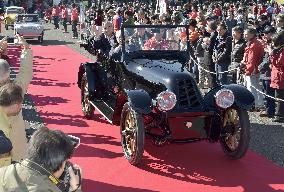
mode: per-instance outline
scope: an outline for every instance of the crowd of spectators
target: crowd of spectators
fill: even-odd
[[[259,4],[249,1],[241,1],[230,3],[223,1],[206,2],[198,1],[182,4],[174,1],[167,4],[166,9],[162,9],[154,4],[137,1],[130,1],[126,3],[111,3],[107,2],[99,5],[95,4],[86,9],[82,6],[74,3],[69,5],[64,3],[45,9],[53,19],[54,28],[59,29],[61,19],[64,32],[67,33],[68,12],[67,7],[71,7],[71,18],[73,38],[79,38],[77,27],[81,19],[80,28],[85,24],[90,28],[93,36],[97,36],[95,41],[109,56],[115,54],[119,44],[119,36],[122,25],[189,25],[189,40],[191,44],[191,58],[188,64],[189,71],[194,75],[199,88],[213,88],[214,86],[232,83],[243,84],[255,96],[255,106],[254,111],[261,111],[260,116],[272,118],[276,122],[284,123],[284,7],[275,2],[266,2]],[[44,165],[43,168],[56,178],[60,177],[64,171],[65,165],[73,153],[73,149],[68,139],[63,133],[50,131],[46,129],[41,129],[35,134],[27,148],[27,141],[25,137],[25,126],[22,115],[21,110],[24,95],[32,78],[32,52],[24,39],[18,36],[18,41],[22,46],[21,62],[20,71],[14,82],[10,84],[10,68],[7,56],[7,42],[5,38],[0,41],[0,152],[0,167],[9,166],[0,170],[1,183],[12,182],[16,181],[6,171],[20,172],[22,182],[28,178],[37,183],[45,182],[45,178],[31,177],[34,173],[27,169],[31,166]],[[51,149],[58,149],[58,158],[50,152],[50,157],[42,157],[40,150],[47,151]],[[48,137],[57,138],[57,142],[51,147],[42,142]],[[44,186],[47,190],[60,191],[50,181],[45,185],[38,185],[40,188]],[[77,179],[72,179],[71,186],[72,191],[81,191]],[[144,45],[145,49],[152,49],[154,45],[151,38]],[[141,37],[147,36],[147,31],[137,31],[134,35]],[[12,165],[12,161],[21,161],[25,156],[29,158]],[[0,185],[0,188],[9,189],[10,185]],[[51,162],[51,158],[57,159],[57,162]],[[185,38],[180,34],[181,41]],[[21,182],[14,185],[24,185]],[[160,45],[166,50],[167,46]],[[70,175],[74,175],[71,168]],[[26,188],[30,186],[26,182]]]

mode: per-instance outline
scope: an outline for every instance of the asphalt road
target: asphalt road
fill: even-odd
[[[250,149],[272,161],[279,166],[284,167],[284,124],[276,123],[272,122],[270,118],[263,118],[259,117],[259,113],[253,112],[255,113],[250,113],[251,129],[251,134]],[[45,31],[44,42],[42,46],[55,45],[64,45],[68,46],[88,58],[93,59],[95,58],[83,49],[79,47],[77,40],[72,38],[71,26],[69,24],[68,29],[69,33],[63,33],[62,28],[62,25],[60,30],[53,29],[53,25],[49,24],[45,24]],[[24,119],[30,122],[32,128],[37,128],[43,125],[43,122],[36,110],[32,102],[27,95],[25,100],[23,113]],[[7,31],[4,29],[2,24],[2,31],[1,35],[13,35],[13,30],[11,29]],[[41,45],[41,44],[36,41],[27,41],[33,45]]]

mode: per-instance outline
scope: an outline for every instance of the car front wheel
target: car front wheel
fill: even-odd
[[[224,152],[229,158],[234,159],[239,159],[245,155],[247,151],[249,145],[250,137],[250,123],[249,119],[248,112],[240,108],[236,107],[237,108],[231,108],[226,110],[224,114],[223,121],[223,126],[222,128],[220,141],[222,148]]]
[[[143,155],[144,149],[144,141],[145,137],[144,124],[142,115],[134,110],[129,102],[125,103],[122,110],[120,127],[121,129],[121,138],[122,146],[125,158],[127,159],[130,164],[135,165],[139,164]]]
[[[85,72],[82,77],[81,84],[81,97],[82,111],[84,115],[87,119],[91,119],[93,117],[94,111],[94,107],[91,105],[90,100],[90,95],[89,91],[87,77]]]

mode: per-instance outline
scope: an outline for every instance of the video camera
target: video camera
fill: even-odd
[[[72,168],[75,174],[75,175],[79,177],[79,184],[78,189],[81,185],[81,174],[80,170],[76,169],[72,163],[68,161],[67,161],[65,166],[64,171],[60,177],[59,179],[60,181],[63,185],[61,190],[65,192],[65,191],[68,192],[70,191],[70,181],[71,177],[69,173],[70,166]]]

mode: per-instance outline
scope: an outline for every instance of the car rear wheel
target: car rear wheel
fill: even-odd
[[[249,119],[248,112],[240,108],[230,108],[225,111],[223,121],[223,128],[222,128],[220,141],[222,148],[224,152],[229,158],[234,159],[239,159],[245,155],[247,151],[249,145],[250,137],[250,123]]]
[[[127,159],[130,164],[135,165],[139,164],[143,155],[144,149],[144,141],[145,137],[144,124],[142,115],[134,110],[131,106],[129,102],[128,102],[126,103],[125,103],[122,110],[120,127],[121,129],[121,138],[122,146],[125,158]]]
[[[82,77],[81,84],[81,97],[82,111],[84,115],[87,119],[91,119],[93,117],[94,113],[94,107],[91,105],[90,100],[90,95],[88,85],[87,77],[85,72]]]

